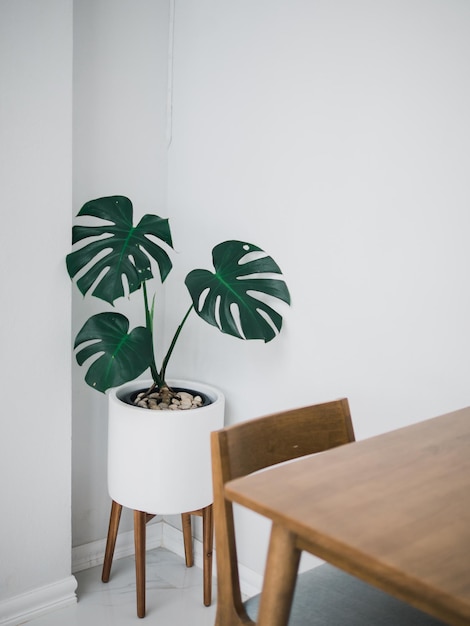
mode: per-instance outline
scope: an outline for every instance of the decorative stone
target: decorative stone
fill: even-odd
[[[183,391],[179,391],[177,395],[179,396],[179,398],[182,402],[187,400],[192,401],[193,399],[193,395],[188,392]]]
[[[149,395],[144,391],[138,393],[134,401],[137,406],[152,410],[163,410],[167,409],[176,410],[188,410],[201,407],[203,406],[203,401],[200,395],[194,395],[186,391],[182,391],[174,392],[170,389],[165,388],[163,392],[157,391],[152,391]]]

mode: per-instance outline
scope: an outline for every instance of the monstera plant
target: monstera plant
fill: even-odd
[[[88,293],[112,305],[119,299],[140,290],[142,295],[146,324],[132,329],[126,316],[113,310],[96,314],[89,318],[78,333],[75,340],[76,358],[80,366],[91,359],[85,378],[88,385],[101,392],[139,377],[149,367],[154,383],[148,393],[155,392],[170,393],[166,379],[167,366],[185,322],[193,311],[201,318],[224,333],[246,340],[259,339],[269,342],[281,331],[282,317],[268,302],[278,300],[290,305],[290,295],[277,263],[254,244],[233,240],[218,244],[212,251],[214,271],[195,269],[187,274],[185,281],[191,301],[178,326],[160,365],[156,364],[154,328],[155,295],[149,295],[148,282],[154,279],[153,267],[157,267],[161,283],[165,281],[173,268],[169,254],[173,247],[169,221],[156,215],[145,214],[137,225],[133,225],[133,205],[129,198],[122,196],[108,196],[89,201],[83,205],[77,217],[86,218],[91,225],[74,225],[72,233],[73,250],[67,257],[67,270],[83,295]]]

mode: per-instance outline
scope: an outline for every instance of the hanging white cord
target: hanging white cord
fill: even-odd
[[[166,132],[167,148],[170,147],[172,140],[172,117],[173,87],[173,59],[174,37],[175,4],[175,0],[169,0],[169,23],[168,46],[168,58],[167,81],[167,113]]]

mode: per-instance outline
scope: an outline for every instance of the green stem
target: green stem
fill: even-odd
[[[146,326],[150,333],[151,339],[152,361],[150,365],[150,369],[152,377],[156,385],[160,388],[164,382],[163,378],[159,374],[155,363],[154,346],[153,323],[154,303],[152,303],[152,307],[150,310],[149,304],[147,290],[145,281],[143,284],[143,290],[146,322]]]
[[[189,315],[193,309],[195,305],[191,305],[177,329],[171,343],[168,351],[163,361],[159,377],[164,384],[165,381],[166,369],[174,348],[178,339],[182,329]]]

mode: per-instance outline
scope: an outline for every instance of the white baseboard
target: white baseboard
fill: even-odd
[[[263,579],[262,575],[239,563],[238,567],[239,571],[240,588],[243,599],[249,598],[260,593],[262,589]]]
[[[17,626],[38,617],[55,610],[74,604],[77,600],[75,590],[77,586],[77,582],[74,576],[69,577],[51,584],[41,587],[0,602],[0,626]]]
[[[239,563],[239,571],[241,592],[243,596],[248,597],[255,595],[261,591],[262,587],[263,576],[244,566]],[[184,558],[184,547],[182,531],[165,522],[163,522],[163,529],[162,546],[181,557]],[[202,541],[194,538],[193,543],[194,564],[198,567],[202,569],[203,565],[203,556],[204,554]],[[213,560],[213,574],[215,577],[217,573],[216,560],[216,552],[214,549]]]
[[[182,531],[163,520],[147,526],[147,550],[163,547],[183,558],[184,558],[184,545]],[[103,563],[106,541],[104,539],[73,548],[72,553],[72,571],[77,572]],[[261,592],[262,582],[262,575],[242,565],[239,565],[240,583],[242,593],[246,598]],[[134,554],[134,545],[133,530],[118,534],[114,558],[118,559]],[[201,541],[194,537],[193,542],[194,564],[202,570],[203,564],[203,546]],[[214,550],[213,563],[213,574],[215,577],[217,572],[216,563],[216,556]]]
[[[72,548],[72,572],[75,573],[99,565],[103,563],[106,545],[106,539],[103,539]],[[115,560],[135,554],[134,553],[134,531],[126,531],[128,532],[118,533],[114,555]],[[149,550],[162,546],[163,530],[164,521],[148,524],[146,528],[146,545]]]

